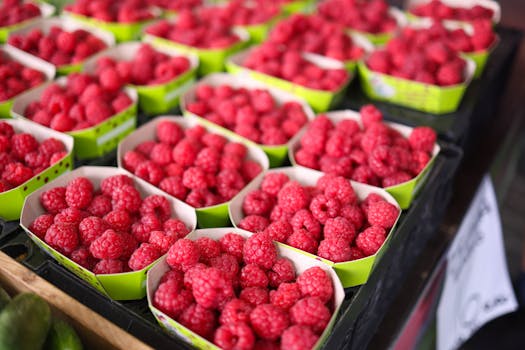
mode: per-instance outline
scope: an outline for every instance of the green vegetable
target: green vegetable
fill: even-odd
[[[54,319],[50,328],[48,335],[45,345],[45,350],[82,350],[83,348],[80,339],[74,329],[70,324],[63,320],[59,319]]]

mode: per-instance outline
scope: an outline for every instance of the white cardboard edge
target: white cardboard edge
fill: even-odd
[[[374,50],[374,45],[363,35],[359,33],[355,32],[352,32],[349,34],[352,39],[352,41],[360,47],[364,49],[365,53],[364,56],[365,56],[370,53]]]
[[[298,275],[302,274],[307,269],[313,267],[319,267],[329,274],[332,281],[334,290],[333,311],[329,324],[332,323],[337,316],[345,296],[343,287],[335,271],[328,265],[320,261],[297,252],[287,247],[276,244],[280,256],[287,258],[292,262]],[[147,295],[148,305],[153,306],[152,297],[159,284],[160,280],[169,267],[166,262],[166,257],[162,257],[147,273]],[[186,238],[193,240],[203,237],[207,237],[217,240],[226,234],[232,232],[240,235],[246,238],[250,237],[253,233],[237,228],[225,227],[227,228],[199,229],[189,234]],[[329,330],[325,329],[313,349],[318,349],[328,334]],[[200,340],[208,342],[211,349],[220,349],[216,345],[195,334]],[[169,318],[166,314],[165,317]]]
[[[398,29],[404,27],[408,24],[408,20],[406,16],[403,11],[402,11],[396,7],[390,6],[388,12],[394,19],[396,21]]]
[[[469,8],[475,5],[479,5],[486,8],[493,10],[493,14],[492,21],[495,23],[499,23],[501,19],[501,7],[499,3],[495,1],[491,0],[441,0],[441,2],[446,4],[450,6],[464,8]],[[417,5],[424,4],[429,2],[432,0],[406,0],[404,4],[404,8],[408,10]]]
[[[13,60],[18,62],[29,68],[35,69],[42,72],[45,76],[47,81],[54,79],[56,72],[55,66],[48,62],[10,45],[3,45],[5,46],[0,46],[0,50]]]

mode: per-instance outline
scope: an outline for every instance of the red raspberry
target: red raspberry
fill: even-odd
[[[98,274],[113,274],[120,273],[124,272],[124,263],[120,260],[112,260],[105,259],[101,260],[95,265],[93,269],[93,273]]]
[[[27,154],[37,150],[39,146],[38,141],[31,134],[25,133],[20,133],[12,136],[11,141],[11,148],[14,155],[19,159],[24,159],[24,156]]]
[[[58,153],[54,153],[49,160],[50,165],[51,164],[54,164],[58,162],[64,158],[67,154],[66,152],[56,152]]]
[[[198,262],[200,257],[200,253],[197,245],[192,241],[188,239],[180,239],[175,242],[169,250],[166,261],[173,269],[179,269],[185,271],[194,265]]]
[[[192,287],[193,295],[197,303],[206,308],[217,308],[226,304],[230,299],[234,297],[234,293],[231,279],[230,279],[220,270],[211,266],[210,268],[203,269],[196,273],[192,281]]]
[[[379,194],[375,193],[371,193],[360,203],[362,211],[365,215],[368,215],[368,210],[370,205],[373,203],[381,201],[385,201],[384,200]]]
[[[251,328],[245,323],[238,322],[240,323],[232,323],[225,325],[220,326],[215,332],[214,339],[214,343],[223,349],[227,349],[248,350],[253,349],[255,342],[255,337],[253,333]]]
[[[149,265],[159,258],[162,254],[158,247],[152,244],[142,243],[139,248],[134,251],[129,260],[128,264],[131,269],[135,271],[141,270]]]
[[[7,182],[14,187],[18,186],[22,184],[34,176],[33,172],[30,168],[25,166],[21,163],[9,163],[4,169],[2,175],[2,179]]]
[[[122,236],[124,241],[124,247],[123,252],[120,258],[122,260],[128,260],[137,248],[138,247],[138,243],[134,236],[132,234],[125,232],[127,233],[121,233]]]
[[[241,169],[243,161],[243,158],[241,158],[235,155],[225,154],[221,157],[220,162],[220,169],[223,170],[227,169],[230,170],[237,171]]]
[[[265,269],[270,269],[276,261],[277,257],[277,248],[268,236],[264,234],[255,234],[246,240],[243,249],[243,259],[246,264],[255,264]]]
[[[258,339],[255,344],[253,350],[280,350],[281,348],[278,342],[277,341],[273,341],[262,339]]]
[[[70,258],[70,259],[86,269],[91,270],[93,269],[97,261],[97,259],[93,258],[90,253],[87,247],[80,247],[71,253]]]
[[[243,300],[239,299],[233,299],[226,303],[222,311],[219,319],[220,323],[224,325],[231,324],[239,322],[249,322],[249,316],[253,308],[249,303]]]
[[[113,210],[125,210],[130,213],[134,213],[138,212],[142,204],[141,196],[138,190],[134,186],[130,185],[124,185],[114,190],[112,196],[112,202]]]
[[[351,248],[350,246],[351,254],[350,260],[357,260],[365,257],[364,253],[358,248],[352,246]]]
[[[53,223],[54,217],[54,215],[50,214],[43,214],[39,216],[31,223],[30,227],[29,225],[29,230],[41,239],[44,239],[46,232]]]
[[[216,317],[213,311],[194,303],[184,310],[178,320],[181,324],[194,332],[207,339],[210,339],[216,327]]]
[[[290,181],[282,188],[278,194],[278,204],[286,211],[290,213],[294,213],[299,210],[307,207],[310,199],[307,190],[298,183],[294,181]]]
[[[166,232],[166,234],[179,238],[182,238],[187,235],[190,231],[182,221],[178,219],[169,219],[164,222],[162,229]]]
[[[184,289],[181,290],[179,284],[174,280],[168,280],[160,284],[155,292],[153,300],[153,305],[161,311],[165,313],[170,317],[174,319],[177,319],[181,313],[191,305],[192,305],[193,301],[192,293]]]
[[[184,200],[187,194],[187,189],[182,183],[181,177],[172,176],[164,178],[160,183],[158,187],[162,190],[175,197],[179,199]]]
[[[316,195],[312,200],[309,207],[310,210],[315,219],[317,219],[322,225],[330,218],[334,218],[338,216],[341,208],[340,202],[335,198],[329,198],[324,195]]]
[[[199,273],[199,270],[205,269],[209,267],[202,263],[197,263],[190,268],[185,271],[184,274],[183,281],[184,285],[188,290],[192,290],[193,278],[195,276]],[[173,271],[177,271],[179,270],[175,270]]]
[[[204,135],[203,134],[202,140],[201,140],[203,144],[212,149],[214,149],[218,151],[218,152],[222,151],[225,146],[228,142],[228,140],[224,137],[220,135],[212,133],[208,133]]]
[[[398,153],[392,148],[388,146],[382,145],[378,146],[369,154],[368,161],[370,168],[376,175],[383,178],[391,175],[395,173],[399,166],[399,160]]]
[[[248,182],[252,180],[263,171],[262,166],[257,162],[253,160],[246,160],[242,165],[242,174],[245,180]]]
[[[233,233],[228,233],[219,239],[220,246],[223,252],[227,253],[235,257],[239,263],[241,262],[243,257],[243,248],[245,241],[243,237],[237,234]]]
[[[66,187],[57,187],[46,191],[42,194],[40,198],[40,202],[46,211],[50,213],[57,213],[62,210],[67,208],[68,206],[65,199]]]
[[[132,172],[135,172],[136,168],[143,162],[147,160],[145,156],[138,152],[134,151],[128,151],[124,156],[123,161],[124,167],[128,170]]]
[[[273,340],[277,340],[288,326],[290,321],[285,311],[271,304],[264,304],[258,306],[251,312],[250,317],[251,324],[253,329],[257,335],[264,339]]]
[[[200,237],[194,242],[197,246],[200,253],[200,257],[201,261],[206,262],[210,261],[210,259],[217,257],[221,254],[221,248],[220,243],[208,237]]]
[[[344,217],[338,217],[334,218],[331,218],[326,221],[323,229],[323,233],[324,239],[341,239],[347,242],[352,242],[356,235],[356,230],[353,224],[349,220]]]
[[[174,244],[177,239],[177,237],[176,236],[168,235],[163,231],[152,231],[150,234],[149,239],[149,243],[155,246],[159,250],[161,254],[166,254],[171,246]]]
[[[140,213],[142,217],[149,214],[154,214],[162,221],[169,219],[171,215],[171,209],[170,204],[166,197],[158,195],[151,195],[146,197],[142,203],[140,207]]]
[[[414,175],[418,175],[426,167],[430,160],[431,159],[428,153],[420,151],[414,151],[412,155],[412,169],[411,169],[414,174]]]
[[[291,220],[293,216],[293,213],[286,212],[281,206],[277,205],[275,205],[270,214],[270,221],[274,222],[277,221],[287,221],[287,222]]]
[[[0,135],[3,135],[11,139],[15,133],[14,129],[9,123],[5,122],[0,122]]]
[[[199,168],[208,173],[215,173],[219,168],[221,157],[219,151],[213,148],[207,147],[201,150],[197,155],[195,162],[195,166]]]
[[[380,248],[383,244],[386,238],[386,234],[385,230],[381,227],[377,226],[371,226],[360,233],[357,237],[355,242],[358,248],[367,256],[375,254]]]
[[[156,186],[157,186],[164,177],[164,173],[161,167],[152,161],[145,161],[137,166],[135,170],[135,175]]]
[[[176,163],[180,164],[181,166],[186,167],[193,165],[196,159],[197,155],[199,151],[197,146],[189,139],[183,139],[173,148],[172,156]]]
[[[380,226],[385,229],[391,228],[395,223],[398,217],[399,213],[399,209],[394,205],[385,201],[379,201],[370,204],[367,213],[368,222],[372,225]]]
[[[196,125],[192,127],[185,130],[185,136],[191,140],[196,141],[200,141],[200,140],[207,132],[205,128],[200,125]]]
[[[82,220],[79,225],[79,231],[80,239],[83,245],[88,246],[98,237],[102,235],[108,227],[106,223],[103,219],[94,216],[90,216]]]
[[[328,302],[332,298],[333,292],[332,280],[328,274],[324,270],[319,267],[312,267],[303,272],[297,279],[297,282],[300,288],[302,295],[306,297],[317,297],[324,302]]]
[[[111,229],[107,229],[103,234],[98,237],[91,243],[90,247],[90,251],[93,256],[99,259],[118,259],[123,253],[125,246],[125,242],[121,234],[118,233]]]
[[[289,245],[298,249],[314,254],[316,253],[318,245],[318,241],[311,236],[306,230],[302,229],[296,229],[288,238],[286,242]]]
[[[294,231],[302,229],[306,231],[310,236],[316,240],[320,239],[321,227],[319,223],[308,209],[301,209],[295,213],[290,222],[292,226]]]
[[[364,183],[372,185],[377,184],[379,183],[378,179],[374,172],[367,166],[365,165],[361,165],[356,168],[353,173],[351,177],[352,180],[357,182]]]
[[[79,241],[76,227],[72,225],[64,225],[55,223],[49,227],[45,235],[45,240],[50,246],[58,251],[63,254],[68,255],[72,253],[79,245]]]
[[[240,284],[243,289],[249,287],[257,287],[266,288],[268,284],[268,277],[265,271],[258,266],[254,264],[247,264],[242,268],[240,278]]]
[[[34,169],[37,168],[47,168],[49,165],[48,157],[45,154],[36,152],[32,152],[25,155],[24,160],[25,164],[29,167]],[[37,173],[35,169],[35,174]]]
[[[269,301],[269,293],[266,288],[254,287],[249,287],[242,290],[239,295],[239,298],[247,302],[254,307],[258,305],[267,304]]]
[[[290,260],[286,258],[279,258],[272,267],[268,274],[269,282],[270,286],[276,288],[282,283],[295,281],[295,270],[294,266]]]
[[[330,310],[325,305],[321,299],[317,297],[308,297],[298,301],[295,305],[290,308],[290,318],[292,323],[294,324],[307,326],[312,328],[315,332],[320,333],[325,329],[331,317]]]
[[[264,217],[256,215],[245,216],[239,223],[238,226],[239,227],[245,230],[250,231],[255,233],[264,231],[269,224],[269,220]]]
[[[208,188],[206,174],[203,169],[196,167],[189,167],[183,174],[182,182],[184,186],[190,189],[197,190],[204,190]]]
[[[224,273],[226,277],[232,280],[232,281],[236,281],[238,277],[239,269],[240,271],[239,264],[234,256],[227,254],[221,254],[221,255],[210,260],[210,266],[218,269]]]
[[[268,235],[270,239],[280,242],[286,242],[287,238],[293,233],[293,229],[291,225],[287,222],[283,220],[279,220],[271,223],[263,232]]]
[[[159,141],[168,144],[172,145],[176,145],[183,137],[184,133],[181,127],[177,123],[167,120],[163,120],[158,123],[156,127],[156,135]]]
[[[270,291],[270,298],[271,304],[286,310],[290,309],[301,297],[301,293],[297,284],[295,283],[283,283],[278,286],[278,289],[274,291]]]
[[[94,196],[90,204],[86,209],[89,213],[95,216],[102,217],[111,211],[112,207],[111,200],[108,196],[102,195],[96,195],[98,196]]]
[[[439,85],[444,86],[449,86],[459,84],[464,81],[462,69],[454,62],[448,62],[440,66],[436,74],[436,79]]]
[[[168,270],[162,277],[159,283],[161,283],[165,282],[169,280],[174,280],[178,285],[181,290],[183,287],[183,283],[184,275],[181,271],[175,270]]]
[[[343,177],[338,176],[329,180],[324,190],[324,194],[329,198],[337,198],[342,205],[353,204],[357,202],[357,197],[353,189],[351,184],[348,180]]]
[[[155,145],[151,151],[150,155],[150,159],[158,165],[160,166],[164,166],[169,164],[173,161],[172,160],[171,154],[172,148],[170,145],[161,143],[159,143]],[[136,166],[138,167],[140,164]]]
[[[83,212],[77,209],[73,208],[66,208],[56,215],[54,219],[54,222],[58,224],[68,224],[73,225],[76,227],[78,226],[82,219],[86,217],[85,212]]]
[[[243,144],[236,142],[228,142],[224,147],[223,154],[228,155],[234,155],[242,159],[246,157],[247,152],[247,148]]]
[[[378,122],[382,122],[383,120],[383,116],[380,110],[375,107],[374,105],[370,104],[361,107],[360,111],[360,115],[362,123],[365,129],[366,129],[371,125]]]
[[[318,248],[317,255],[322,258],[335,262],[342,262],[351,260],[351,255],[350,242],[344,239],[340,238],[329,238],[321,241]]]
[[[133,182],[132,178],[126,175],[115,175],[102,180],[100,186],[102,193],[110,197],[112,196],[113,192],[127,185],[133,186]]]
[[[428,127],[415,127],[412,131],[408,139],[412,149],[415,150],[431,153],[434,147],[437,138],[436,133],[432,128]]]
[[[382,183],[382,187],[385,188],[395,186],[402,183],[406,182],[412,179],[412,176],[405,172],[401,171],[395,173],[388,177],[383,178]]]
[[[130,230],[132,223],[132,219],[126,210],[113,210],[104,216],[104,221],[109,224],[110,228],[111,228],[117,231],[125,232]]]
[[[313,349],[319,338],[311,328],[306,326],[300,325],[293,325],[284,331],[281,337],[281,345],[282,349],[293,350]]]
[[[265,192],[261,190],[255,190],[247,194],[243,202],[243,211],[245,216],[252,215],[257,215],[264,216],[270,213],[273,206],[273,200],[271,196]]]
[[[314,129],[312,123],[307,131],[301,138],[300,142],[302,149],[311,154],[320,155],[324,154],[325,144],[326,144],[327,136],[326,132],[318,129]]]

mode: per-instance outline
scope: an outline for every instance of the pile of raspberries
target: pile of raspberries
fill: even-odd
[[[32,68],[25,66],[18,62],[11,59],[0,50],[0,103],[13,97],[29,89],[37,86],[43,83],[46,78],[42,72]]]
[[[156,140],[150,140],[140,143],[134,150],[126,152],[122,159],[124,167],[129,171],[175,197],[184,201],[195,208],[208,207],[229,201],[234,196],[249,182],[262,171],[261,164],[247,157],[247,148],[240,143],[230,142],[223,136],[208,132],[200,124],[185,130],[174,121],[164,120],[158,123],[156,129]]]
[[[360,113],[363,128],[354,120],[346,119],[335,124],[325,115],[320,115],[310,124],[300,140],[300,145],[293,155],[297,164],[330,174],[342,176],[355,181],[381,187],[390,187],[410,180],[419,174],[430,161],[437,136],[434,130],[428,127],[415,127],[407,139],[399,133],[384,123],[382,114],[374,105],[366,105],[361,108]]]
[[[65,10],[77,14],[93,18],[105,22],[133,23],[150,19],[153,19],[153,14],[149,6],[148,1],[144,0],[122,0],[118,1],[106,0],[76,0],[74,3],[65,5]]]
[[[34,3],[20,0],[4,0],[0,6],[0,27],[10,26],[27,20],[33,18],[40,16],[41,14],[40,8]]]
[[[103,179],[98,190],[88,178],[78,177],[72,180],[64,187],[56,187],[41,193],[40,201],[45,213],[37,217],[29,227],[29,230],[57,251],[89,270],[97,274],[110,274],[141,270],[162,256],[179,239],[187,235],[190,231],[183,221],[173,217],[171,206],[166,197],[158,195],[150,195],[143,198],[130,177],[123,175],[116,175]]]
[[[272,239],[334,262],[351,261],[375,254],[382,245],[400,213],[399,209],[376,193],[369,194],[364,200],[360,201],[349,181],[341,176],[325,175],[318,179],[316,186],[305,186],[290,178],[284,173],[276,171],[266,174],[259,189],[249,192],[243,200],[242,207],[244,218],[238,223],[239,227],[252,232],[262,232]]]
[[[409,11],[416,16],[432,18],[436,20],[450,20],[469,21],[467,22],[478,20],[491,20],[494,14],[493,10],[477,4],[471,7],[466,8],[462,7],[453,7],[446,4],[439,0],[431,0],[431,1],[414,6]]]
[[[153,296],[153,305],[181,324],[224,349],[311,349],[316,343],[329,321],[333,312],[333,298],[334,290],[330,276],[320,267],[309,268],[297,277],[293,262],[279,255],[277,248],[266,233],[256,234],[247,239],[235,233],[228,233],[217,241],[207,237],[202,237],[195,240],[181,239],[170,248],[166,260],[171,269],[162,278]]]
[[[32,135],[28,133],[16,133],[12,126],[5,122],[0,122],[0,192],[7,191],[22,184],[34,176],[40,173],[50,166],[62,159],[67,153],[65,146],[60,140],[53,138],[48,138],[40,142]]]
[[[231,25],[255,25],[267,22],[280,13],[280,9],[274,2],[260,1],[260,0],[256,3],[251,3],[244,0],[231,0],[223,5],[206,7],[202,8],[201,11],[207,13],[207,16],[214,16],[222,21]]]

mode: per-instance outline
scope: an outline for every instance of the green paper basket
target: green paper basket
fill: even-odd
[[[156,128],[159,122],[167,120],[176,123],[184,129],[187,129],[197,125],[202,125],[210,132],[218,133],[231,141],[237,141],[236,139],[204,124],[197,117],[190,117],[184,118],[180,116],[160,116],[143,125],[123,140],[118,147],[118,154],[117,158],[119,167],[127,171],[124,167],[123,162],[124,155],[129,151],[133,150],[136,146],[145,141],[156,139]],[[202,228],[221,227],[230,225],[228,210],[228,201],[220,204],[212,206],[200,208],[193,208],[196,212],[198,225]],[[269,166],[268,159],[263,151],[254,145],[247,145],[248,150],[247,154],[249,159],[257,161],[261,166],[264,172]],[[165,193],[166,197],[172,195]]]
[[[154,36],[146,33],[144,36],[144,41],[155,45],[158,47],[173,47],[181,51],[197,55],[199,59],[199,65],[198,74],[202,76],[215,72],[219,72],[224,70],[225,64],[228,57],[246,47],[249,43],[249,36],[247,32],[239,28],[234,28],[233,31],[240,39],[240,41],[229,47],[224,49],[203,49],[185,45],[163,38]]]
[[[288,151],[288,144],[272,146],[259,144],[237,134],[231,130],[209,121],[202,117],[189,112],[186,107],[190,103],[195,101],[195,92],[198,86],[204,84],[215,86],[226,84],[236,88],[263,89],[267,90],[278,103],[282,104],[286,102],[293,101],[301,104],[306,115],[309,120],[313,119],[315,115],[308,105],[302,100],[293,95],[281,90],[272,87],[244,76],[227,74],[216,73],[205,77],[198,82],[199,83],[188,90],[181,99],[181,106],[184,116],[191,116],[196,117],[205,125],[216,131],[248,146],[254,146],[263,150],[269,158],[270,167],[280,166],[287,159]]]
[[[154,294],[164,273],[170,270],[165,258],[161,258],[148,272],[147,283],[147,290],[148,306],[162,328],[172,335],[182,339],[193,346],[199,349],[208,349],[219,350],[220,348],[209,341],[188,329],[158,309],[153,304]],[[322,262],[295,251],[284,245],[278,245],[277,248],[280,256],[287,258],[292,262],[298,275],[302,273],[309,268],[314,267],[319,267],[328,273],[332,280],[334,291],[334,298],[332,306],[333,312],[331,319],[315,345],[313,349],[318,350],[329,336],[336,320],[345,295],[342,286],[333,270],[328,266]],[[218,240],[226,234],[233,232],[247,238],[253,234],[240,229],[232,228],[217,228],[215,229],[207,229],[197,230],[189,234],[187,238],[195,240],[201,237],[207,237],[216,240]]]
[[[91,159],[103,156],[116,148],[119,141],[136,128],[137,116],[137,102],[138,98],[135,90],[126,87],[124,91],[133,102],[128,108],[113,116],[99,124],[82,130],[65,132],[74,138],[75,142],[75,157],[79,159]],[[49,82],[27,92],[19,95],[14,101],[11,114],[15,118],[27,119],[24,116],[26,107],[32,102],[40,99],[41,95],[47,86],[55,82],[62,86],[66,84],[66,77],[62,77],[52,82]]]
[[[471,0],[467,1],[463,0],[441,0],[441,2],[453,7],[470,8],[476,5],[491,9],[493,13],[492,21],[495,25],[499,23],[501,19],[501,7],[498,2],[491,0]],[[423,19],[430,19],[427,17],[422,17],[414,15],[410,12],[410,8],[414,7],[414,6],[430,2],[432,0],[407,0],[405,3],[405,8],[407,9],[405,13],[409,22],[417,22]],[[445,24],[460,25],[464,25],[469,22],[454,20],[443,20],[442,22]]]
[[[390,32],[382,33],[375,33],[375,34],[348,28],[348,33],[355,33],[364,36],[368,40],[374,45],[378,46],[386,44],[389,40],[395,36],[400,28],[402,28],[406,26],[408,22],[404,12],[394,7],[390,7],[388,11],[391,16],[393,17],[397,24],[397,29]]]
[[[45,81],[50,81],[54,79],[55,73],[55,67],[51,64],[25,52],[14,48],[10,45],[0,46],[0,55],[5,55],[11,59],[11,60],[16,61],[26,66],[37,70],[42,72],[45,76]],[[15,96],[7,100],[0,101],[0,118],[11,118],[10,112],[13,105],[14,99],[17,97]]]
[[[288,15],[301,12],[305,13],[309,13],[315,10],[315,6],[316,2],[315,0],[294,0],[283,3],[281,6],[283,13],[287,14]]]
[[[154,49],[170,56],[182,56],[186,58],[190,61],[190,67],[186,72],[163,84],[151,85],[134,85],[130,84],[129,86],[137,91],[139,99],[139,106],[142,111],[149,115],[155,115],[169,112],[179,106],[180,96],[196,81],[196,74],[198,66],[198,59],[196,55],[181,52],[174,48],[160,47],[153,46]],[[130,42],[117,45],[94,56],[85,62],[84,70],[89,73],[94,74],[97,60],[102,57],[110,57],[119,60],[124,60],[128,61],[132,59],[140,47],[143,43],[139,42]]]
[[[437,143],[432,150],[432,157],[426,166],[417,176],[406,182],[390,187],[384,188],[387,192],[391,194],[403,210],[408,209],[422,187],[425,183],[428,175],[434,164],[436,158],[440,151],[440,147]],[[361,117],[359,113],[351,110],[342,110],[329,112],[325,114],[334,124],[346,119],[356,121],[362,129]],[[299,148],[301,139],[309,126],[305,126],[290,142],[289,153],[289,158],[293,166],[300,166],[295,159],[295,153]],[[399,132],[403,137],[408,138],[413,128],[400,124],[389,122],[385,122],[389,127]]]
[[[111,33],[97,28],[93,28],[67,18],[52,17],[54,18],[42,19],[35,21],[21,29],[12,32],[11,35],[25,35],[34,29],[40,29],[45,33],[49,32],[50,28],[54,26],[58,26],[68,31],[73,31],[79,29],[85,30],[91,34],[94,35],[105,43],[108,48],[115,44],[115,39]],[[85,61],[57,66],[55,66],[58,75],[67,75],[76,72],[80,72],[83,67]],[[17,50],[21,49],[15,48]]]
[[[254,49],[253,47],[230,57],[226,64],[227,72],[234,74],[244,74],[252,78],[263,82],[271,86],[293,94],[307,101],[314,111],[319,112],[323,112],[333,108],[341,102],[344,96],[345,91],[353,79],[354,75],[350,73],[346,82],[336,91],[319,90],[305,87],[280,78],[269,75],[243,67],[243,63]],[[303,53],[303,57],[310,62],[324,69],[347,69],[342,62],[315,54],[307,53]]]
[[[51,130],[33,122],[22,120],[9,119],[3,121],[13,126],[15,132],[19,133],[23,132],[31,134],[40,142],[48,138],[55,138],[61,141],[65,146],[67,153],[63,158],[22,184],[8,191],[0,192],[0,217],[7,221],[19,219],[25,198],[40,187],[64,173],[73,169],[73,140],[70,136]]]
[[[394,225],[389,232],[385,241],[379,250],[373,255],[361,259],[345,262],[336,263],[319,257],[315,255],[295,248],[282,243],[278,243],[279,246],[285,246],[301,254],[321,261],[332,267],[338,276],[344,288],[356,286],[366,283],[373,268],[381,256],[390,244],[391,238],[395,233],[394,232],[401,210]],[[299,166],[294,167],[289,167],[273,169],[259,175],[250,185],[246,187],[234,197],[230,204],[230,219],[236,228],[244,216],[242,209],[243,201],[247,194],[254,190],[259,188],[265,175],[269,173],[284,173],[292,180],[299,182],[302,186],[314,186],[319,178],[325,175],[318,171]],[[390,203],[399,208],[398,204],[392,196],[384,190],[379,188],[355,182],[349,180],[359,200],[363,200],[368,194],[373,193],[378,194]]]
[[[474,75],[475,69],[475,63],[467,59],[467,64],[465,70],[465,80],[463,83],[447,87],[443,87],[436,85],[432,85],[396,77],[372,71],[368,68],[364,62],[359,62],[358,69],[362,89],[367,96],[374,100],[385,101],[390,103],[412,108],[418,110],[435,114],[442,114],[454,112],[458,108],[464,94]]]
[[[97,189],[102,180],[107,177],[120,174],[129,175],[123,170],[110,167],[97,167],[85,166],[63,175],[34,192],[26,198],[21,217],[21,226],[38,246],[55,259],[62,265],[103,294],[115,300],[134,300],[143,298],[146,294],[146,272],[155,264],[153,263],[141,270],[124,273],[100,275],[92,272],[74,262],[48,245],[29,230],[29,226],[37,217],[45,212],[39,201],[40,195],[45,191],[58,186],[64,186],[71,180],[80,176],[89,178]],[[165,196],[168,200],[175,216],[185,223],[191,230],[195,229],[196,222],[195,213],[191,207],[175,199]],[[135,187],[140,191],[142,197],[153,194],[164,195],[162,191],[140,179],[133,177]]]
[[[41,2],[37,4],[41,11],[41,15],[37,17],[31,18],[21,22],[8,26],[0,27],[0,44],[6,43],[9,35],[13,32],[23,28],[42,18],[48,18],[52,16],[55,12],[55,7],[50,4],[45,3]]]

